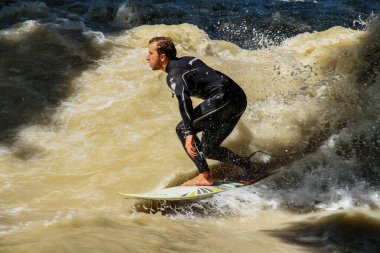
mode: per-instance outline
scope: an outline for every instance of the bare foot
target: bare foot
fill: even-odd
[[[200,173],[199,175],[188,181],[182,184],[182,186],[210,186],[214,184],[214,180],[211,176],[210,172],[203,172],[205,173]]]

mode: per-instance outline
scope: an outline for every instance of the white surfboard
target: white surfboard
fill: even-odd
[[[138,193],[134,194],[130,193],[123,193],[119,192],[118,194],[126,198],[131,199],[161,200],[184,200],[204,198],[209,197],[214,194],[237,188],[239,187],[246,186],[246,184],[233,182],[229,182],[215,186],[179,186],[168,188],[156,190],[151,192],[143,193]]]

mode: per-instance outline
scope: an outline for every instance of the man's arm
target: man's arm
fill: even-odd
[[[190,96],[190,92],[187,85],[186,80],[184,80],[181,73],[176,73],[176,77],[172,77],[168,78],[169,86],[173,89],[174,87],[174,92],[178,100],[179,110],[182,119],[184,124],[185,132],[185,148],[188,154],[194,159],[197,155],[197,151],[194,140],[193,125],[193,117],[194,113],[192,103]]]
[[[174,86],[174,91],[177,98],[178,99],[179,111],[184,124],[185,130],[185,136],[187,136],[193,134],[193,118],[194,112],[192,104],[192,101],[190,97],[190,92],[187,84],[185,79],[182,77],[182,73],[178,72],[180,73],[176,73],[175,77],[171,78],[171,84],[168,84],[173,88]]]

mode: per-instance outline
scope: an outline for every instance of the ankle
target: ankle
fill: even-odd
[[[207,179],[211,178],[211,174],[210,171],[207,171],[200,174],[202,175],[205,179]]]

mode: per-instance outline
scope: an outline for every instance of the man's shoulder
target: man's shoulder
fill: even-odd
[[[199,64],[204,64],[202,61],[195,57],[189,56],[185,56],[183,57],[174,59],[169,61],[169,73],[172,71],[181,71],[181,69],[184,70],[191,69],[199,66]]]
[[[194,67],[196,64],[203,63],[201,60],[195,57],[191,56],[185,56],[181,58],[180,58],[182,62],[188,66],[189,67]]]

